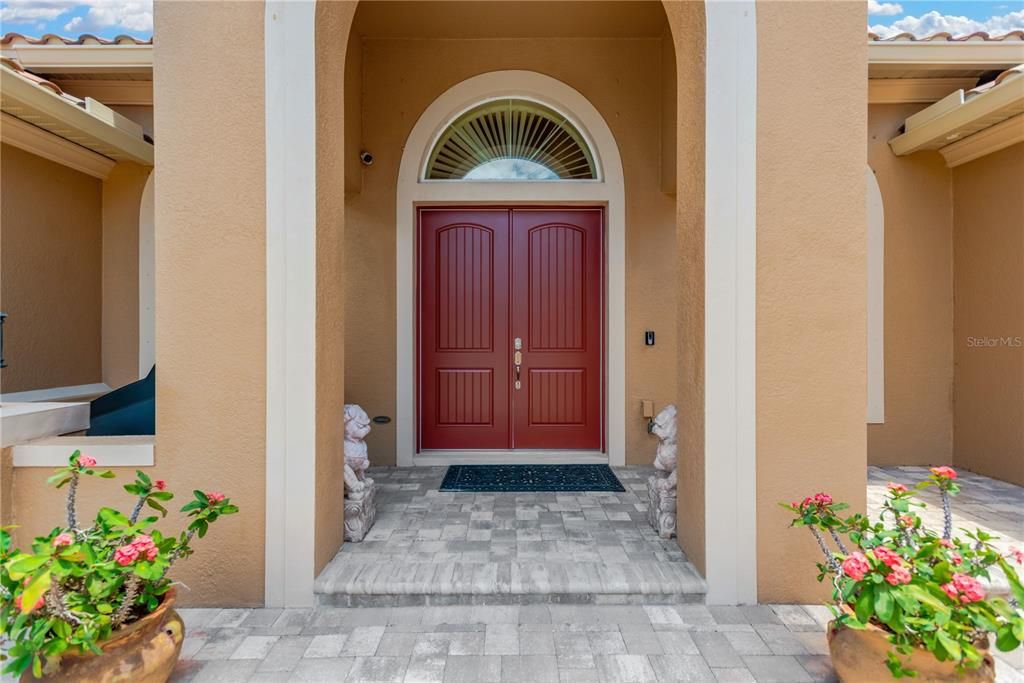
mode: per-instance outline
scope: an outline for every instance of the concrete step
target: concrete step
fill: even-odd
[[[562,604],[657,604],[702,603],[706,592],[705,582],[688,561],[638,561],[626,563],[579,562],[403,562],[397,556],[393,562],[361,561],[357,553],[340,552],[317,578],[315,588],[318,605],[345,607],[371,606],[458,605],[500,605],[553,603]]]

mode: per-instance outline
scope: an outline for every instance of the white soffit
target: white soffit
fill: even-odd
[[[151,73],[153,66],[153,44],[80,45],[74,44],[45,44],[37,45],[22,43],[17,43],[3,46],[2,56],[17,60],[24,68],[37,73]]]
[[[890,140],[889,144],[895,154],[901,156],[924,150],[936,150],[961,140],[995,125],[1024,113],[1024,73],[1010,75],[1001,82],[981,92],[972,93],[959,90],[907,119],[904,133]]]
[[[873,41],[868,44],[869,71],[874,78],[875,72],[887,70],[878,68],[886,65],[908,70],[935,71],[962,70],[986,70],[1003,69],[1024,61],[1024,41],[1011,39],[1000,41],[926,42],[922,41]]]
[[[122,127],[122,121],[99,102],[88,102],[88,110],[63,97],[20,76],[13,70],[4,66],[0,71],[0,107],[4,112],[99,154],[118,161],[127,160],[151,167],[154,163],[154,146],[144,140],[138,130]]]

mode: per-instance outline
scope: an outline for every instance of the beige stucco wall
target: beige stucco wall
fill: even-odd
[[[675,72],[679,74],[675,95],[676,112],[673,116],[677,133],[671,136],[675,151],[675,164],[663,164],[663,168],[674,167],[672,173],[676,196],[675,206],[677,279],[676,317],[677,398],[679,434],[678,475],[678,542],[699,571],[705,572],[705,533],[704,310],[704,249],[705,227],[704,215],[705,43],[705,16],[703,3],[666,3],[665,8],[675,49],[665,51],[675,59]]]
[[[344,294],[346,281],[344,271],[346,159],[357,155],[349,143],[348,135],[338,135],[337,131],[345,131],[348,110],[345,95],[347,37],[355,11],[355,3],[318,2],[316,13],[316,78],[318,83],[336,83],[338,87],[318,87],[316,105],[317,130],[316,189],[316,400],[315,571],[319,572],[334,555],[343,542],[344,530],[343,505],[338,503],[343,496],[345,372],[344,348],[346,315]]]
[[[1019,186],[1024,175],[1024,144],[1018,144],[953,169],[955,286],[956,306],[954,318],[954,464],[972,471],[1024,486],[1024,227],[1024,197]]]
[[[884,308],[885,390],[885,423],[868,425],[868,462],[877,465],[919,465],[949,463],[952,458],[953,436],[953,338],[953,240],[952,173],[938,152],[924,152],[902,157],[895,156],[887,144],[908,116],[921,110],[925,104],[875,105],[869,106],[868,163],[875,172],[883,200],[885,220],[885,285]]]
[[[140,207],[143,190],[152,169],[128,162],[121,162],[115,167],[103,184],[102,287],[102,380],[113,389],[139,379],[139,229]]]
[[[102,191],[101,180],[5,144],[0,151],[0,254],[0,309],[9,315],[4,331],[5,355],[9,366],[0,372],[0,390],[10,392],[101,382],[102,238]],[[59,201],[53,190],[59,187]]]
[[[776,504],[822,490],[862,511],[865,504],[866,468],[865,398],[866,384],[866,228],[864,178],[867,125],[867,48],[864,35],[866,5],[854,2],[762,2],[757,5],[757,219],[756,400],[758,594],[760,601],[809,602],[829,591],[815,581],[818,550],[807,531],[788,529],[790,515]],[[828,59],[822,59],[821,45],[828,45]],[[808,26],[814,27],[814,40],[807,40]]]
[[[659,408],[676,399],[676,336],[674,287],[665,287],[675,278],[675,198],[661,191],[661,39],[575,39],[441,40],[367,39],[362,44],[362,147],[376,155],[374,165],[362,171],[361,193],[350,195],[346,213],[346,241],[360,248],[346,250],[346,400],[359,403],[372,415],[395,415],[395,192],[402,147],[414,123],[425,108],[449,87],[476,74],[510,68],[538,71],[567,83],[585,95],[606,118],[622,154],[626,186],[626,356],[627,462],[651,462],[654,445],[640,411],[640,399],[653,399]],[[368,440],[375,463],[395,463],[395,423],[375,426]],[[643,346],[643,329],[657,330],[657,346]]]
[[[161,183],[155,201],[157,318],[157,442],[155,474],[165,477],[176,490],[223,489],[241,508],[241,513],[221,521],[176,575],[192,588],[185,600],[210,605],[262,604],[264,593],[266,343],[265,161],[263,3],[216,2],[184,3],[157,0],[155,14],[155,124],[162,136],[156,151]],[[224,36],[244,36],[250,39],[232,41],[230,50],[224,50]],[[214,63],[217,68],[196,68]]]

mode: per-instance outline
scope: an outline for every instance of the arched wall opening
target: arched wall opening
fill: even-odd
[[[656,396],[646,387],[624,393],[626,419],[639,421],[639,398],[681,405],[680,497],[681,545],[711,581],[718,603],[756,600],[753,530],[744,521],[744,509],[753,503],[752,374],[743,374],[752,364],[752,252],[729,256],[753,225],[749,202],[732,212],[722,202],[753,183],[751,154],[738,154],[723,137],[716,139],[716,201],[705,197],[705,141],[737,121],[749,148],[753,129],[751,90],[727,54],[739,49],[749,70],[754,31],[753,6],[716,9],[716,20],[698,3],[597,3],[629,12],[657,11],[656,45],[624,55],[586,45],[588,38],[574,36],[563,59],[545,41],[559,34],[517,35],[515,25],[473,20],[472,3],[459,4],[468,12],[456,25],[431,16],[394,12],[382,3],[317,3],[315,12],[286,2],[269,2],[267,15],[268,251],[267,604],[299,604],[311,599],[311,579],[340,546],[341,404],[357,401],[379,416],[396,392],[395,197],[402,145],[420,113],[447,88],[481,73],[509,66],[541,72],[577,88],[602,113],[622,150],[626,193],[626,268],[636,267],[635,290],[627,274],[626,376],[667,379]],[[424,59],[410,33],[452,24],[509,48],[522,43],[532,50],[493,52],[482,60],[466,59],[460,39],[446,39]],[[625,438],[627,462],[650,462],[654,446],[641,426]],[[380,428],[369,446],[382,465],[397,453],[396,431]],[[743,501],[723,496],[712,511],[704,489],[722,483],[730,471]],[[706,434],[716,436],[723,448],[713,472],[705,472]],[[388,29],[390,36],[359,32],[359,11],[373,7],[384,20],[363,19],[365,26]],[[655,66],[656,83],[644,84],[631,60],[643,57]],[[639,334],[650,320],[659,326],[658,345],[647,349]],[[565,31],[565,22],[524,21],[535,32]],[[726,39],[713,55],[705,52],[705,28]],[[656,222],[659,239],[630,240],[629,229],[649,229]],[[735,259],[723,271],[705,272],[705,257]],[[629,106],[654,116],[647,126],[630,125]],[[728,380],[715,397],[705,396],[705,385],[723,374]],[[733,341],[712,353],[703,340],[724,335]],[[705,103],[705,83],[714,78],[722,94]],[[714,538],[729,538],[729,547],[706,553]],[[715,217],[714,239],[705,240],[704,224]],[[587,64],[587,74],[566,76],[555,69],[577,69]],[[522,3],[522,18],[538,11],[539,3]],[[315,75],[294,76],[303,64],[315,64]],[[627,93],[623,102],[608,101],[603,92]],[[615,17],[601,25],[611,32],[624,24]],[[711,112],[732,112],[714,127]],[[359,151],[371,152],[374,164],[362,165]],[[631,160],[639,160],[640,172],[631,176]],[[703,128],[705,107],[709,113],[707,137]],[[664,218],[645,220],[652,209]],[[534,69],[534,59],[551,62]]]

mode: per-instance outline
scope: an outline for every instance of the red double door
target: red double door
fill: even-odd
[[[599,209],[452,209],[424,208],[419,211],[418,415],[421,450],[553,449],[601,450],[603,430],[603,212]]]

